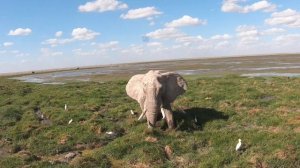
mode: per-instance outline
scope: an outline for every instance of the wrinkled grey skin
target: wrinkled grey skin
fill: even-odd
[[[174,122],[173,115],[171,107],[171,103],[180,95],[184,93],[187,89],[187,84],[185,80],[178,74],[173,72],[169,72],[163,73],[159,71],[150,70],[148,73],[135,75],[129,80],[126,86],[126,91],[128,96],[132,98],[138,102],[147,119],[148,127],[154,127],[157,119],[157,115],[161,112],[162,107],[164,111],[166,116],[167,123],[169,128],[174,128]]]

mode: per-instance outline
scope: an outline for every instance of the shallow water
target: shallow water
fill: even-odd
[[[278,67],[268,67],[252,68],[237,68],[233,70],[240,70],[255,71],[270,70],[278,70],[293,69],[300,69],[300,66],[282,66]]]
[[[240,76],[249,77],[300,77],[300,73],[251,73],[247,74],[243,74]]]
[[[93,80],[92,76],[103,75],[114,75],[116,74],[130,77],[135,74],[144,73],[151,69],[153,70],[174,71],[182,75],[193,75],[218,76],[223,76],[226,74],[233,74],[250,77],[276,77],[280,76],[287,77],[300,77],[300,56],[281,56],[268,56],[250,57],[209,59],[197,59],[185,60],[167,61],[144,63],[128,64],[124,64],[101,67],[96,68],[82,69],[54,72],[48,73],[27,75],[13,78],[25,82],[48,84],[63,84],[67,82],[74,81],[87,82]]]
[[[55,85],[64,84],[66,83],[62,82],[50,82],[52,81],[56,81],[60,79],[65,78],[63,79],[75,77],[74,81],[75,80],[85,82],[90,81],[90,78],[86,78],[86,76],[100,75],[111,74],[116,70],[105,69],[101,68],[96,68],[94,69],[77,70],[71,71],[54,72],[50,73],[38,74],[28,75],[19,77],[11,78],[13,79],[22,80],[20,81],[32,83],[51,84]],[[82,78],[75,79],[78,77],[84,77]]]
[[[199,74],[203,74],[211,70],[209,69],[198,69],[194,70],[182,70],[174,71],[182,75],[192,75]]]

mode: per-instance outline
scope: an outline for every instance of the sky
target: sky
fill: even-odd
[[[175,0],[77,0],[70,1],[64,0],[2,0],[0,7],[0,73],[4,73],[74,67],[101,65],[121,63],[160,60],[194,58],[202,58],[280,53],[300,53],[300,5],[299,0]]]

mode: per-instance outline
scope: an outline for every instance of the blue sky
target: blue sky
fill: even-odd
[[[300,37],[300,4],[298,0],[191,0],[184,1],[172,0],[83,0],[70,1],[54,0],[49,1],[33,0],[22,1],[18,0],[3,0],[0,9],[0,73],[26,71],[46,69],[83,66],[157,60],[187,58],[198,58],[245,55],[276,53],[296,53],[300,51],[299,45]]]

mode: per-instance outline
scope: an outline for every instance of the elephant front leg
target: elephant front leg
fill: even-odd
[[[169,104],[165,105],[163,107],[165,114],[166,119],[168,126],[169,129],[171,129],[175,128],[173,115],[171,107],[171,105]]]

